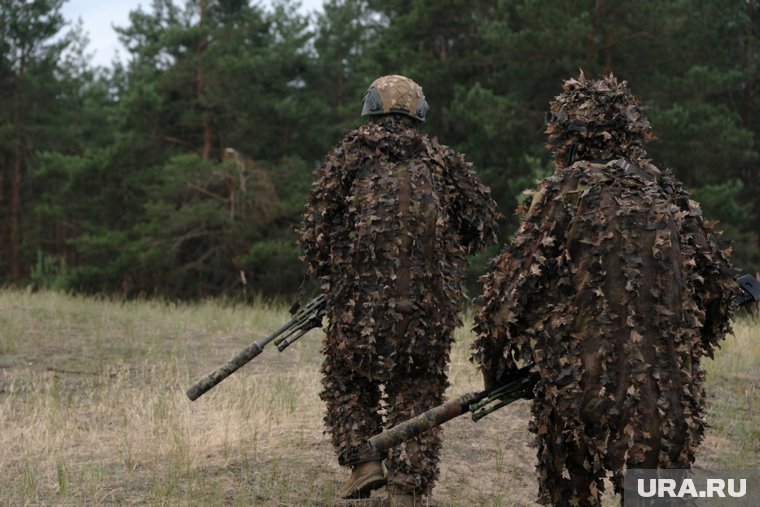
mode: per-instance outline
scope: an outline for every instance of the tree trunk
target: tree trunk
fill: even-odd
[[[23,169],[23,162],[22,137],[20,133],[20,124],[16,123],[16,147],[14,151],[14,160],[13,171],[11,175],[10,215],[9,219],[10,247],[10,275],[12,280],[16,281],[20,280],[22,271],[20,258],[21,244],[20,220],[22,203],[21,196],[21,188]]]
[[[5,259],[9,258],[8,240],[7,231],[7,224],[5,212],[6,210],[6,196],[5,191],[6,179],[5,166],[0,169],[0,213],[3,213],[0,217],[0,258]]]
[[[14,104],[13,123],[15,130],[15,142],[13,168],[10,180],[9,241],[10,241],[9,258],[10,276],[13,281],[19,281],[22,275],[21,256],[21,246],[22,236],[20,227],[22,204],[22,195],[21,191],[24,165],[23,160],[23,141],[22,130],[23,118],[21,112],[23,96],[22,92],[26,58],[23,53],[20,58],[19,71],[16,81],[16,90]]]
[[[756,59],[755,50],[755,44],[754,30],[756,17],[760,22],[760,17],[754,12],[752,2],[747,2],[747,16],[749,20],[747,24],[745,35],[745,55],[744,70],[747,74],[747,81],[744,88],[744,106],[740,112],[742,119],[742,126],[748,129],[752,129],[753,112],[757,87],[757,82],[751,72]]]
[[[612,48],[614,44],[613,32],[607,28],[604,28],[604,38],[605,42],[604,44],[602,58],[603,56],[603,75],[609,75],[612,71]],[[606,22],[602,25],[606,27]]]
[[[203,72],[202,57],[207,47],[207,41],[202,38],[198,43],[196,47],[196,86],[198,102],[202,110],[203,132],[203,142],[202,159],[207,160],[212,159],[215,137],[216,137],[212,123],[212,117],[209,104],[205,95],[206,91],[206,87]],[[200,0],[200,18],[199,25],[203,26],[208,6],[206,0]]]
[[[615,43],[614,38],[614,32],[609,27],[612,23],[605,6],[604,0],[596,0],[594,9],[591,15],[591,29],[587,38],[586,56],[587,64],[593,69],[597,68],[597,64],[602,69],[603,75],[608,75],[612,70],[612,49]],[[601,45],[598,45],[597,36],[601,38]]]

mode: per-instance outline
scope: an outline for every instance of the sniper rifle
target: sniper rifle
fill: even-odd
[[[382,458],[386,451],[467,412],[471,412],[473,421],[477,421],[496,410],[520,399],[532,399],[533,390],[539,379],[539,374],[532,370],[533,364],[529,362],[521,368],[506,374],[494,385],[481,392],[471,392],[431,409],[370,438],[366,442],[352,446],[338,455],[340,465],[350,465]],[[760,301],[760,281],[750,275],[744,275],[736,280],[742,292],[736,296],[736,301],[739,306]]]
[[[529,364],[502,377],[499,382],[484,391],[467,393],[455,399],[433,408],[372,437],[365,442],[351,447],[339,454],[338,458],[339,464],[344,466],[382,458],[385,451],[467,412],[472,412],[472,418],[476,421],[498,409],[519,399],[531,399],[534,387],[539,379],[538,373],[530,371],[533,365]]]
[[[275,332],[259,341],[253,343],[222,365],[193,384],[186,392],[189,399],[194,401],[261,353],[267,344],[274,341],[277,348],[281,352],[310,330],[321,326],[326,305],[324,295],[319,295],[302,307],[295,305],[291,310],[292,319]]]

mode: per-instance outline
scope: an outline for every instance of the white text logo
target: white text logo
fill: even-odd
[[[684,479],[679,483],[674,479],[661,478],[657,479],[643,479],[639,478],[637,482],[638,494],[644,498],[658,497],[663,498],[667,497],[674,498],[702,498],[729,497],[738,498],[746,495],[746,479],[706,479],[705,489],[699,490],[692,479]]]

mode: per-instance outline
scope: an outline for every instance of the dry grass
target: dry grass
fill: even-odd
[[[322,425],[323,406],[319,399],[320,331],[312,332],[282,354],[273,347],[193,404],[183,394],[194,380],[287,319],[285,309],[261,303],[251,308],[209,302],[181,307],[155,302],[120,303],[55,294],[0,290],[0,505],[335,505],[335,491],[346,473],[337,466]],[[495,506],[532,505],[536,487],[533,472],[535,459],[527,428],[528,402],[518,402],[475,424],[465,417],[447,423],[441,477],[429,504],[443,506]],[[709,367],[713,424],[699,461],[700,466],[760,467],[760,374],[757,369],[760,352],[758,321],[744,320]],[[481,381],[467,360],[470,333],[460,329],[452,356],[450,395],[478,389]]]

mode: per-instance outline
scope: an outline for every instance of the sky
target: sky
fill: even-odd
[[[115,1],[93,0],[68,0],[63,4],[62,12],[67,21],[72,22],[81,18],[89,39],[88,53],[93,54],[92,63],[99,66],[109,66],[118,53],[120,59],[124,60],[127,55],[125,48],[120,44],[113,26],[128,26],[128,13],[140,6],[145,10],[149,10],[153,0],[121,0]],[[324,0],[301,0],[302,9],[305,13],[321,9]],[[270,4],[271,0],[260,0],[260,4]]]

